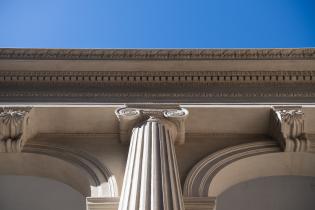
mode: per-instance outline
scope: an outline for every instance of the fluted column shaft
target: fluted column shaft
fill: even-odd
[[[184,209],[183,201],[178,171],[177,163],[174,146],[174,142],[169,128],[162,120],[155,118],[151,118],[143,122],[143,124],[133,129],[124,180],[122,192],[119,206],[119,210],[180,210]]]

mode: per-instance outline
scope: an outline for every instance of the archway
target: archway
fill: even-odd
[[[13,175],[32,176],[48,178],[61,182],[72,187],[86,197],[114,197],[118,196],[118,189],[114,175],[102,164],[94,158],[83,152],[74,150],[69,150],[62,148],[45,145],[26,145],[24,148],[22,153],[0,153],[0,175]]]
[[[208,196],[212,197],[216,197],[229,188],[239,183],[247,181],[262,177],[275,176],[306,176],[315,177],[315,155],[310,153],[294,153],[281,152],[277,153],[272,153],[259,155],[242,159],[234,162],[228,165],[221,170],[214,176],[208,189]]]
[[[298,209],[309,210],[313,210],[315,205],[315,177],[297,176],[270,176],[268,177],[263,177],[239,183],[229,188],[218,196],[216,208],[218,210],[253,210],[251,209],[260,210],[272,209],[277,210],[294,210]]]
[[[315,155],[311,153],[299,152],[282,152],[277,143],[273,141],[260,141],[262,142],[257,142],[239,145],[227,148],[219,151],[206,157],[195,165],[186,178],[184,186],[184,196],[193,197],[211,197],[215,199],[226,190],[239,183],[262,177],[277,176],[306,176],[315,177]]]
[[[85,210],[85,198],[82,194],[75,190],[71,187],[58,181],[46,178],[30,176],[2,175],[4,176],[0,176],[0,210],[8,210],[12,209],[17,210],[56,210],[54,209],[63,210]]]

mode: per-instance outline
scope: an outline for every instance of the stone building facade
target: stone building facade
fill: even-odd
[[[238,49],[128,50],[66,49],[0,49],[0,99],[1,103],[0,118],[0,174],[20,175],[44,177],[61,182],[71,187],[86,197],[87,209],[151,210],[204,210],[216,209],[216,201],[218,196],[236,184],[262,177],[279,176],[304,176],[315,177],[315,49]]]

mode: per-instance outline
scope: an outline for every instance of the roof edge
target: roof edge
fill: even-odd
[[[238,49],[64,49],[42,48],[0,48],[0,59],[27,60],[315,60],[315,48],[284,48]]]

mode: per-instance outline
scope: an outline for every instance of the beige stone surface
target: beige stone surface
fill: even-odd
[[[3,148],[10,148],[8,137],[16,139],[23,135],[23,142],[20,149],[12,150],[8,153],[0,153],[0,175],[27,175],[45,177],[65,183],[85,196],[87,200],[89,209],[117,209],[118,201],[121,194],[129,147],[128,141],[121,141],[122,134],[128,137],[131,128],[139,126],[135,123],[124,130],[116,117],[115,110],[126,105],[134,108],[175,106],[187,109],[190,113],[185,122],[172,121],[172,135],[181,137],[174,139],[176,156],[172,153],[172,163],[178,163],[178,168],[174,166],[174,171],[179,173],[181,186],[194,195],[184,198],[184,204],[187,210],[215,209],[216,197],[233,185],[262,176],[279,176],[286,175],[315,176],[314,152],[315,148],[315,107],[314,103],[315,91],[315,49],[270,49],[214,50],[208,49],[162,50],[98,50],[28,49],[0,49],[0,107],[18,110],[30,108],[27,130],[16,132],[21,126],[8,126],[7,122],[1,118],[0,134]],[[287,123],[281,118],[272,118],[273,106],[284,106],[288,111],[290,106],[299,106],[304,116]],[[289,149],[281,144],[283,139],[295,142]],[[306,142],[304,149],[296,149],[300,141]],[[161,162],[168,162],[170,158],[161,157]],[[159,181],[153,180],[152,183],[161,186]],[[275,119],[275,125],[271,125],[271,119]],[[169,173],[166,177],[176,179]],[[154,139],[163,139],[155,135]],[[155,157],[160,157],[156,152]]]
[[[282,176],[286,175],[299,176],[308,176],[315,177],[315,158],[314,154],[306,153],[273,153],[271,154],[265,154],[248,158],[245,158],[229,165],[222,170],[215,176],[209,189],[209,196],[217,196],[233,185],[249,180],[261,177],[272,176]]]

